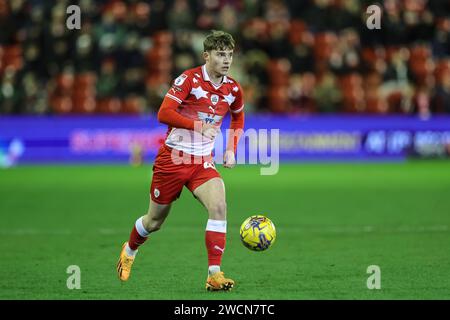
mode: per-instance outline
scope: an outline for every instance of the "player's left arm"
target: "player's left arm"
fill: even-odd
[[[243,133],[245,120],[244,109],[243,92],[241,86],[237,85],[236,99],[230,107],[231,118],[230,127],[230,131],[228,137],[227,147],[224,156],[224,168],[233,168],[236,163],[236,155],[237,147],[239,140]]]

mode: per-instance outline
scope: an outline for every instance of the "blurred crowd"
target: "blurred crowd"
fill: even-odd
[[[308,113],[395,113],[418,114],[425,117],[435,113],[450,113],[450,0],[385,0],[378,3],[382,11],[381,29],[368,30],[366,7],[377,2],[369,0],[148,0],[82,0],[76,1],[56,0],[0,0],[0,114],[129,113],[148,113],[157,111],[172,80],[184,70],[202,64],[203,38],[212,29],[225,30],[233,35],[237,43],[231,75],[244,87],[247,112]],[[67,7],[76,3],[81,9],[81,30],[69,30],[66,25]]]

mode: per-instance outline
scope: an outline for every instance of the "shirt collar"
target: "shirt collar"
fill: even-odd
[[[206,82],[207,81],[211,82],[215,87],[220,87],[223,83],[227,83],[227,81],[228,81],[226,76],[223,76],[222,82],[221,83],[217,85],[213,82],[211,80],[207,72],[206,68],[206,64],[203,64],[201,70],[202,68],[202,72],[203,78]]]

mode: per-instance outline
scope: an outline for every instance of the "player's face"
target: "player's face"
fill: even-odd
[[[210,70],[217,75],[223,76],[227,75],[231,66],[233,58],[233,50],[212,50],[206,53],[205,58],[207,64]]]

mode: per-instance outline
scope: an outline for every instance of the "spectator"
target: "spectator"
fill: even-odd
[[[340,103],[342,99],[342,95],[337,85],[336,77],[331,72],[327,72],[322,78],[314,89],[314,97],[317,103],[318,111],[324,113],[332,113],[340,111],[341,107]]]
[[[313,96],[314,93],[315,79],[314,75],[311,73],[306,73],[302,75],[298,74],[293,74],[290,78],[290,83],[288,91],[288,95],[290,103],[289,112],[295,113],[306,114],[317,112],[317,108],[315,100]]]
[[[388,65],[383,76],[383,82],[380,88],[381,95],[384,99],[388,99],[393,94],[400,94],[401,96],[400,110],[395,110],[398,111],[408,113],[411,111],[411,100],[414,93],[411,81],[411,73],[408,66],[409,51],[405,46],[393,53],[391,61]]]
[[[450,55],[450,2],[437,0],[385,0],[382,6],[382,30],[369,30],[365,23],[367,6],[374,3],[369,0],[320,0],[298,1],[290,0],[246,1],[232,0],[211,1],[201,0],[104,0],[100,1],[82,0],[78,1],[82,14],[82,30],[68,30],[65,25],[66,9],[71,1],[61,0],[54,3],[46,1],[0,0],[0,113],[15,113],[78,112],[80,102],[95,108],[94,98],[102,101],[100,110],[131,111],[156,110],[168,85],[182,71],[200,62],[202,46],[197,39],[210,29],[226,29],[237,38],[236,54],[241,56],[242,64],[234,65],[233,75],[242,83],[251,98],[252,110],[256,112],[270,109],[277,112],[380,112],[421,113],[448,112],[448,79],[434,72]],[[91,80],[77,88],[77,78],[88,73]],[[66,71],[68,66],[73,69],[71,77]],[[320,79],[315,87],[315,79]]]
[[[450,71],[448,70],[443,74],[441,83],[438,85],[435,94],[433,98],[435,107],[435,111],[441,113],[446,113],[450,114]]]

